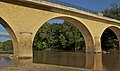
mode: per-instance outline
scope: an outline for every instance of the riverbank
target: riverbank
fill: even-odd
[[[0,67],[0,71],[92,71],[92,70],[81,68],[70,67],[62,66],[53,65],[43,64],[33,64],[35,63],[31,64],[18,65],[5,67]]]
[[[13,51],[0,51],[0,57],[11,58],[13,57]]]
[[[13,54],[0,54],[0,57],[7,58],[8,58],[12,59],[13,58]]]

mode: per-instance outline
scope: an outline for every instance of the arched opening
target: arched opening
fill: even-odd
[[[101,38],[101,42],[102,50],[105,51],[106,54],[106,51],[111,52],[119,50],[119,44],[120,40],[119,42],[120,37],[119,39],[120,33],[119,35],[120,29],[116,27],[111,26],[113,27],[110,27],[106,29],[105,30],[102,35]]]
[[[103,52],[102,57],[102,64],[105,66],[103,67],[109,71],[111,70],[112,71],[116,70],[120,64],[119,63],[119,58],[120,54],[119,56],[120,41],[120,29],[119,28],[114,26],[111,26],[106,29],[105,30],[102,35],[101,40],[102,42],[101,43]],[[114,68],[110,66],[116,66]]]
[[[81,54],[76,55],[76,53],[71,53],[67,51],[80,51],[80,50],[84,52],[93,52],[93,47],[94,45],[92,37],[89,30],[88,30],[86,26],[79,21],[75,19],[68,17],[57,17],[50,20],[60,19],[58,20],[65,20],[61,23],[57,23],[49,24],[49,22],[44,23],[44,25],[38,30],[34,39],[33,45],[33,49],[40,49],[40,50],[42,49],[48,52],[40,52],[39,54],[39,50],[35,51],[33,51],[33,61],[36,63],[40,63],[38,62],[43,63],[51,64],[64,65],[71,66],[84,67],[85,57],[84,55],[79,55]],[[54,51],[55,52],[50,52],[50,50]],[[82,63],[79,63],[80,61]],[[58,58],[53,58],[56,57]],[[79,62],[77,62],[78,60]],[[36,47],[37,46],[39,47]],[[64,53],[61,53],[62,52]],[[79,60],[80,59],[82,60]]]
[[[0,28],[1,30],[0,30],[0,37],[1,39],[0,40],[1,42],[0,43],[1,43],[1,47],[0,50],[1,50],[1,53],[3,53],[4,54],[5,53],[5,54],[10,54],[10,55],[7,55],[7,57],[13,57],[13,54],[16,55],[16,53],[17,52],[16,49],[17,49],[17,40],[16,37],[12,29],[11,28],[8,24],[7,22],[4,21],[0,16]],[[14,53],[15,53],[15,54]],[[2,54],[1,55],[2,55]]]
[[[0,50],[3,51],[13,51],[13,46],[12,41],[10,36],[3,26],[0,24],[0,42],[1,44],[0,45],[1,49]]]
[[[62,16],[64,17],[58,17],[50,19],[50,20],[57,19],[61,19],[70,23],[76,27],[81,33],[84,39],[85,43],[85,52],[94,52],[94,45],[93,38],[89,30],[88,29],[83,23],[76,19],[68,17]],[[35,37],[36,36],[38,31],[42,26],[40,26],[40,28],[36,30],[36,34],[34,37],[33,41],[34,41]],[[48,21],[47,19],[46,23]],[[43,22],[42,24],[44,24]],[[35,42],[33,42],[33,43],[34,43]],[[34,45],[33,44],[33,46],[34,46]]]
[[[47,50],[51,51],[49,50],[60,51],[79,51],[81,50],[83,53],[85,49],[85,42],[83,36],[75,26],[74,26],[70,23],[66,21],[62,22],[62,19],[61,22],[58,22],[59,21],[61,20],[56,19],[53,20],[51,20],[45,23],[38,31],[35,38],[33,47],[35,47],[32,49],[43,50]],[[50,21],[54,21],[56,20],[58,23],[51,22],[50,24]]]

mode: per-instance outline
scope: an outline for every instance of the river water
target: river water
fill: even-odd
[[[120,54],[116,52],[116,53],[103,54],[101,53],[88,53],[72,52],[57,52],[53,51],[55,52],[51,51],[40,51],[36,50],[35,52],[34,50],[34,54],[33,61],[34,63],[47,64],[59,65],[64,66],[76,67],[80,68],[84,68],[96,70],[105,71],[120,71]],[[19,64],[32,62],[30,61],[33,59],[25,60],[14,60],[7,58],[0,57],[0,66],[7,66]]]

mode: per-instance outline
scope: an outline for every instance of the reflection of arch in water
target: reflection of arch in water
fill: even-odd
[[[55,17],[48,19],[44,22],[43,21],[42,25],[49,20],[56,19],[61,19],[65,21],[67,21],[74,25],[79,29],[83,36],[85,41],[86,52],[93,52],[94,50],[93,49],[94,45],[93,38],[89,30],[83,23],[76,19],[69,17],[61,16],[59,17]],[[40,27],[39,26],[35,32],[36,34],[37,32],[41,26]],[[34,40],[35,35],[33,38]]]
[[[7,22],[0,17],[0,24],[6,29],[10,36],[12,40],[13,48],[13,50],[15,54],[13,55],[17,55],[18,50],[17,52],[18,49],[17,48],[18,42],[15,34],[13,30]]]
[[[102,53],[94,53],[96,54],[92,53],[86,53],[86,61],[85,68],[87,68],[95,70],[103,70],[102,57]]]
[[[13,62],[14,65],[27,64],[32,64],[33,60],[34,59],[14,59]]]
[[[114,33],[118,40],[119,44],[119,50],[120,48],[120,28],[119,28],[115,26],[110,26],[108,27],[105,29],[104,29],[103,33],[105,30],[108,29],[110,29],[113,33],[114,31]],[[102,32],[101,37],[102,35],[103,34]]]

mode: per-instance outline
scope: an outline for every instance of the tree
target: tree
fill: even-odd
[[[7,40],[7,41],[1,43],[3,44],[2,49],[5,51],[13,51],[13,47],[12,42],[11,40]]]
[[[60,23],[52,23],[54,24],[45,23],[38,31],[34,40],[34,46],[33,44],[34,49],[38,49],[43,50],[43,49],[47,49],[51,48],[49,49],[62,50],[73,50],[71,51],[75,50],[73,51],[77,50],[81,50],[85,45],[84,44],[84,39],[79,31],[75,26],[71,25],[71,23],[65,21],[65,22],[58,24]]]
[[[117,49],[119,48],[119,42],[117,38],[114,33],[115,32],[110,31],[112,30],[107,29],[107,31],[106,29],[102,36],[102,40],[101,38],[102,44],[101,42],[102,46],[103,51],[104,50]],[[110,9],[106,9],[102,12],[104,16],[115,19],[120,20],[120,7],[119,6],[115,4],[111,4],[111,8]]]
[[[59,39],[62,49],[64,49],[66,46],[66,42],[67,42],[64,35],[62,34],[60,34]]]
[[[3,47],[1,40],[0,42],[0,50],[2,50],[2,45]]]
[[[110,5],[113,6],[109,9],[106,9],[102,12],[104,16],[109,17],[115,19],[120,20],[120,7],[118,5],[114,4]]]
[[[101,43],[103,51],[104,50],[117,49],[119,49],[119,42],[115,34],[112,30],[108,29],[106,29],[101,38]]]

